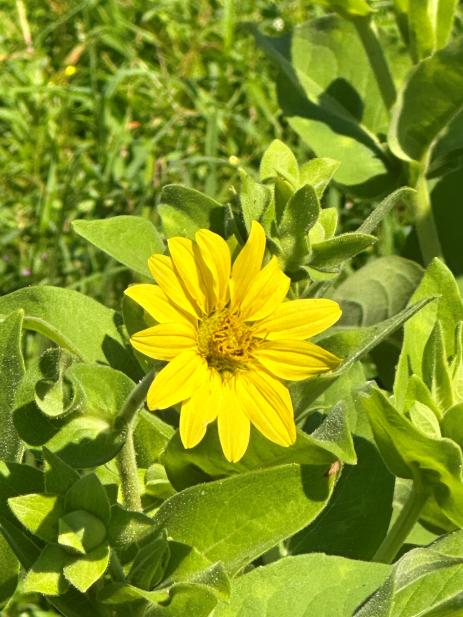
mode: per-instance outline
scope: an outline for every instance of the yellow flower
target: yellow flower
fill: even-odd
[[[297,437],[290,393],[283,382],[287,380],[302,380],[335,368],[340,359],[318,346],[304,340],[325,330],[339,319],[341,311],[337,303],[327,299],[301,299],[284,302],[291,281],[281,270],[275,256],[261,269],[265,248],[265,233],[260,224],[253,222],[249,238],[232,265],[230,251],[224,238],[204,228],[196,233],[195,242],[179,236],[168,240],[170,256],[155,254],[149,259],[149,268],[158,285],[140,284],[129,287],[125,292],[159,323],[135,334],[130,339],[135,349],[152,358],[169,362],[155,378],[147,394],[148,409],[163,409],[181,402],[180,434],[184,448],[193,448],[204,437],[208,424],[217,419],[220,442],[226,458],[232,462],[238,461],[247,450],[251,423],[268,439],[282,446],[292,445]]]

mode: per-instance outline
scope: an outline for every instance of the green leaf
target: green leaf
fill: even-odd
[[[139,467],[146,468],[157,461],[166,448],[169,441],[175,432],[172,426],[161,420],[157,415],[142,409],[138,415],[137,423],[134,433],[134,443]]]
[[[59,529],[58,542],[61,546],[70,548],[70,549],[79,553],[89,553],[99,546],[106,539],[106,528],[99,518],[84,510],[75,510],[65,515],[59,519]]]
[[[396,156],[404,160],[421,161],[441,133],[451,121],[463,108],[463,75],[460,69],[463,62],[463,35],[453,41],[446,47],[418,64],[411,72],[399,95],[393,111],[388,140],[390,148]]]
[[[115,418],[133,389],[134,383],[124,374],[109,367],[79,363],[73,365],[67,370],[66,375],[81,392],[83,400],[82,408],[78,412],[67,418],[66,423],[61,426],[59,431],[46,441],[47,448],[56,453],[66,462],[74,467],[83,468],[94,467],[104,463],[113,458],[121,448],[125,440],[125,433],[113,428]]]
[[[93,514],[106,525],[109,525],[111,514],[110,504],[104,487],[93,472],[81,477],[81,478],[73,484],[66,494],[64,504],[64,512],[69,513],[78,510],[85,510]]]
[[[160,606],[152,606],[147,614],[147,617],[193,617],[210,617],[217,603],[217,599],[215,594],[208,586],[188,583],[180,583],[172,586],[169,590],[169,601]]]
[[[411,299],[411,303],[419,301],[427,297],[440,296],[437,300],[430,303],[406,324],[404,330],[404,339],[394,387],[394,392],[399,410],[403,408],[403,403],[407,388],[409,373],[422,377],[423,359],[426,344],[435,326],[436,321],[440,321],[443,331],[443,338],[446,351],[449,356],[453,356],[456,350],[455,333],[455,324],[463,319],[463,304],[457,284],[450,270],[439,259],[434,259],[427,268],[419,286]]]
[[[230,603],[221,602],[214,613],[214,617],[307,617],[311,615],[318,617],[346,617],[383,582],[388,575],[391,567],[383,564],[365,562],[320,554],[312,554],[285,558],[266,566],[257,568],[237,578],[233,584]]]
[[[413,425],[426,435],[433,437],[440,437],[441,435],[440,426],[435,414],[430,408],[418,401],[415,401],[409,411],[410,418]]]
[[[164,253],[165,247],[161,236],[152,223],[146,218],[130,215],[122,215],[105,219],[88,221],[84,220],[77,220],[72,223],[74,231],[100,249],[124,265],[148,278],[152,278],[147,265],[148,258],[154,253]]]
[[[458,531],[439,539],[425,548],[419,548],[408,552],[395,564],[391,575],[362,607],[355,613],[355,617],[458,617],[463,609],[463,598],[461,592],[463,581],[463,533]]]
[[[8,504],[14,514],[21,523],[32,533],[47,542],[55,542],[58,535],[58,521],[63,512],[63,505],[61,500],[58,496],[42,494],[32,494],[21,495],[8,499]]]
[[[34,563],[31,569],[27,574],[23,584],[23,591],[26,593],[38,593],[52,596],[62,594],[68,589],[68,584],[62,575],[63,568],[69,559],[68,555],[59,546],[50,544],[45,547],[38,558]]]
[[[345,17],[358,16],[368,16],[373,11],[365,0],[314,0],[315,3],[319,4],[330,11],[336,11]]]
[[[320,157],[328,157],[341,161],[336,177],[337,181],[358,194],[375,195],[388,190],[395,184],[394,176],[389,172],[383,151],[374,134],[387,131],[388,116],[368,57],[354,25],[336,16],[332,15],[313,20],[294,29],[293,33],[279,39],[266,37],[259,33],[255,33],[257,42],[281,70],[278,86],[279,101],[290,125],[310,148]]]
[[[440,424],[440,428],[443,436],[451,439],[459,445],[463,451],[463,403],[459,403],[450,408],[446,413]]]
[[[64,495],[67,491],[79,478],[78,472],[68,465],[61,459],[45,447],[43,449],[43,453],[45,464],[45,489],[47,493],[60,495]]]
[[[326,466],[311,466],[285,465],[280,467],[250,472],[190,488],[164,502],[154,517],[158,529],[166,528],[168,536],[176,541],[191,545],[212,561],[222,561],[228,573],[235,572],[285,538],[290,536],[313,520],[325,506],[331,494],[335,477],[327,474]],[[220,525],[211,524],[215,520],[220,520]]]
[[[14,460],[19,458],[23,449],[12,419],[16,389],[24,374],[24,363],[21,348],[21,333],[23,318],[23,312],[19,310],[8,316],[0,325],[0,460]]]
[[[272,197],[270,188],[255,181],[253,177],[242,170],[240,173],[241,181],[240,201],[241,209],[245,225],[247,231],[250,233],[252,221],[255,220],[263,222],[265,227],[264,219],[271,203]]]
[[[27,287],[6,295],[0,298],[0,314],[6,314],[22,308],[25,314],[24,321],[24,328],[37,331],[87,362],[96,362],[110,365],[136,377],[140,374],[131,351],[127,348],[119,330],[120,322],[115,312],[92,299],[74,290],[48,286],[39,286],[35,287]]]
[[[100,546],[85,556],[78,557],[63,567],[63,572],[65,577],[75,588],[84,593],[98,580],[103,576],[109,564],[110,549],[108,545],[105,544]]]
[[[179,490],[206,480],[279,465],[294,463],[305,465],[329,465],[338,459],[355,465],[356,459],[351,436],[346,421],[345,411],[341,405],[337,405],[310,436],[299,429],[295,445],[284,448],[266,440],[258,431],[253,431],[249,446],[243,458],[237,463],[230,463],[224,458],[216,427],[210,426],[205,437],[198,446],[190,450],[184,450],[178,431],[169,443],[163,458],[167,474],[174,487]]]
[[[179,236],[185,236],[193,239],[196,231],[201,228],[212,229],[220,229],[224,212],[224,208],[219,202],[196,190],[179,185],[171,184],[163,188],[161,197],[162,203],[158,206],[158,210],[166,237]]]
[[[318,198],[321,199],[327,186],[339,167],[340,163],[336,160],[328,158],[314,158],[302,165],[300,169],[300,182],[303,184],[308,184],[313,187]]]
[[[389,212],[398,204],[408,204],[415,194],[415,190],[408,187],[402,187],[386,197],[370,214],[360,226],[357,231],[362,233],[371,234],[378,226]]]
[[[410,46],[413,58],[418,61],[432,54],[435,48],[435,26],[432,13],[434,11],[431,5],[436,3],[430,0],[408,0],[408,25],[410,36]]]
[[[387,319],[395,315],[405,308],[423,276],[423,269],[414,262],[395,255],[391,255],[370,261],[364,266],[345,279],[336,289],[331,297],[341,305],[343,312],[340,323],[344,326],[368,326]]]
[[[168,541],[164,532],[155,536],[143,545],[137,553],[133,562],[127,578],[128,582],[139,588],[151,591],[163,581],[165,572],[170,558],[170,551]]]
[[[0,608],[3,608],[15,591],[18,580],[19,568],[19,562],[15,554],[5,538],[0,532]]]
[[[339,265],[343,262],[361,252],[376,242],[377,239],[373,236],[356,232],[352,232],[339,235],[333,238],[317,243],[312,246],[312,253],[310,261],[310,267],[318,269],[329,269]]]
[[[265,151],[260,162],[259,175],[261,181],[271,180],[281,176],[290,182],[296,188],[299,183],[299,165],[291,149],[279,139],[274,139]]]
[[[320,208],[319,202],[314,189],[308,185],[304,185],[296,191],[288,201],[283,211],[279,226],[279,240],[284,252],[285,259],[288,269],[296,268],[304,262],[309,252],[309,246],[307,240],[307,234],[319,218]]]
[[[330,386],[338,379],[346,374],[358,360],[377,346],[406,321],[424,307],[431,300],[427,298],[409,307],[387,320],[369,327],[348,329],[339,329],[336,333],[320,338],[324,347],[344,360],[340,366],[332,372],[298,384],[291,388],[298,393],[298,408],[302,410],[306,409]]]
[[[423,357],[423,379],[426,384],[430,388],[432,397],[443,414],[453,403],[453,394],[451,376],[447,361],[448,354],[446,353],[445,344],[443,338],[443,330],[440,321],[436,323],[426,344]]]
[[[463,478],[462,474],[463,460],[462,452],[456,443],[446,438],[433,438],[420,431],[404,416],[395,409],[380,390],[371,386],[367,393],[359,394],[359,401],[369,418],[378,448],[388,468],[397,476],[408,479],[418,478],[423,487],[431,492],[446,516],[457,525],[463,526]]]
[[[120,550],[127,548],[134,542],[142,544],[146,539],[154,531],[154,524],[151,518],[139,512],[129,512],[117,504],[111,508],[111,520],[108,529],[108,538],[111,546]]]
[[[124,583],[111,583],[106,585],[98,594],[99,601],[104,605],[125,605],[146,600],[151,603],[165,602],[169,597],[169,592],[166,588],[149,592]]]
[[[355,559],[371,560],[386,534],[391,519],[395,478],[386,468],[375,446],[364,439],[356,438],[355,443],[358,459],[357,465],[345,465],[329,505],[314,522],[291,538],[289,542],[289,552],[293,554],[319,552],[338,555]]]

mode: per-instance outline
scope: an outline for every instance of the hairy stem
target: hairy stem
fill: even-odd
[[[375,554],[372,561],[387,563],[391,563],[394,559],[419,517],[429,495],[417,482],[414,482],[411,492],[398,517]]]
[[[114,422],[114,430],[126,431],[126,439],[124,444],[116,458],[116,462],[121,482],[121,487],[125,506],[130,510],[138,511],[142,511],[141,500],[138,481],[138,470],[134,445],[133,436],[134,422],[136,414],[144,401],[149,387],[153,378],[154,371],[150,371],[137,385],[132,391]]]

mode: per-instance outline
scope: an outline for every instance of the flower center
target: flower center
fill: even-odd
[[[200,323],[197,337],[199,351],[207,361],[209,366],[213,367],[220,371],[231,371],[243,365],[249,359],[249,355],[255,345],[256,340],[253,336],[251,328],[241,321],[239,317],[228,309],[225,309],[209,316]]]

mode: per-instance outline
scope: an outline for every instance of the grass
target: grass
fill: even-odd
[[[41,283],[70,286],[109,301],[125,283],[125,273],[78,238],[71,232],[70,221],[80,217],[97,218],[132,213],[154,218],[162,185],[174,182],[187,184],[225,201],[232,183],[237,182],[237,166],[229,161],[231,156],[239,157],[243,165],[255,166],[269,141],[278,136],[296,144],[280,118],[268,65],[241,24],[250,20],[274,32],[303,19],[303,5],[286,0],[274,5],[265,1],[237,0],[186,2],[182,0],[85,0],[81,2],[45,0],[0,2],[0,19],[3,25],[0,43],[0,178],[1,197],[0,232],[1,254],[0,263],[1,291],[5,293],[25,285]]]

